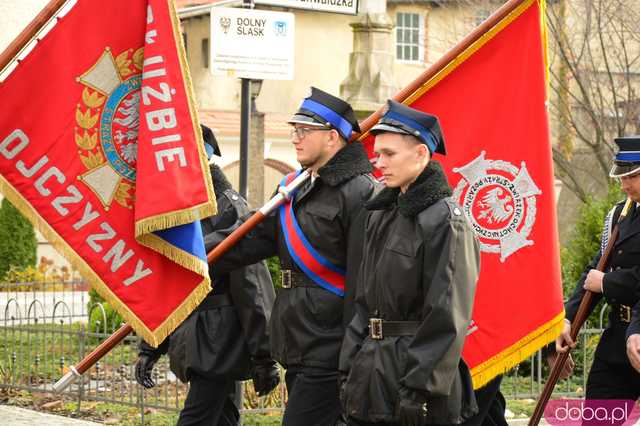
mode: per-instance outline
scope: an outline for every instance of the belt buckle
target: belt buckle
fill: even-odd
[[[630,323],[631,319],[631,307],[630,307],[626,305],[620,305],[619,316],[621,321],[626,323]]]
[[[370,335],[372,339],[377,340],[382,340],[383,338],[382,327],[382,322],[383,320],[379,318],[370,318],[370,322],[369,326],[370,330]]]
[[[292,277],[291,270],[281,270],[282,288],[289,289],[291,289],[292,285]]]

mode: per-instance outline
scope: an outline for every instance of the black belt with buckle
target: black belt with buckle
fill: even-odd
[[[375,340],[380,340],[386,337],[399,336],[414,336],[421,323],[418,321],[389,321],[378,318],[369,318],[369,336]]]
[[[616,307],[618,318],[621,322],[626,323],[630,323],[632,314],[632,309],[630,306],[624,305],[621,304]]]
[[[197,307],[196,310],[199,311],[204,311],[217,308],[228,306],[233,306],[233,302],[228,294],[223,294],[215,295],[216,294],[207,296]]]
[[[282,271],[281,269],[282,288],[287,289],[298,287],[316,287],[317,285],[310,280],[305,274],[293,270],[283,269]]]

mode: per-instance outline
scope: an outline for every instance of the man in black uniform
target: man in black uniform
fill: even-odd
[[[279,256],[282,270],[283,288],[277,295],[270,324],[272,356],[286,368],[286,381],[289,397],[283,420],[283,425],[322,425],[333,426],[340,417],[338,358],[345,325],[351,319],[351,298],[360,261],[363,232],[362,207],[374,189],[375,181],[369,174],[373,169],[361,143],[348,143],[353,131],[359,132],[359,127],[350,104],[314,87],[312,92],[289,122],[292,126],[292,139],[300,165],[312,172],[312,177],[294,194],[292,202],[273,214],[213,265],[214,269],[225,271],[275,255]],[[219,232],[206,238],[205,245],[209,251],[226,236]],[[296,247],[293,239],[305,242]],[[304,259],[312,259],[313,265],[307,264]]]
[[[633,307],[632,318],[630,324],[627,329],[627,352],[628,358],[631,364],[636,371],[640,372],[640,301]],[[620,178],[622,185],[626,185],[627,189],[625,190],[631,199],[636,202],[636,209],[640,200],[640,155],[628,168],[624,176]],[[640,232],[640,222],[636,222],[634,232]],[[637,278],[639,274],[640,265],[637,264],[634,269]],[[638,142],[636,150],[640,149],[640,142]],[[636,152],[634,155],[638,155]]]
[[[279,381],[278,369],[271,357],[267,332],[267,325],[271,312],[275,295],[269,271],[264,263],[259,263],[222,274],[210,267],[213,290],[196,309],[158,348],[153,348],[142,340],[135,373],[136,381],[147,388],[153,387],[152,368],[161,355],[168,352],[171,369],[181,381],[190,383],[189,391],[178,421],[178,425],[238,425],[239,412],[233,401],[235,381],[251,378],[258,394],[265,395],[275,388]],[[238,217],[249,212],[246,203],[233,189],[220,168],[213,163],[210,168],[217,200],[218,215],[200,221],[205,236],[217,230],[233,227],[237,222]],[[203,126],[203,135],[209,157],[214,153],[220,155],[217,143],[210,129]]]
[[[631,364],[636,371],[640,373],[640,302],[634,306],[630,324],[627,329],[627,355]]]
[[[590,264],[586,268],[571,297],[565,305],[566,321],[563,332],[556,341],[556,352],[563,352],[576,345],[569,336],[571,322],[574,318],[586,289],[595,293],[589,312],[593,311],[600,301],[604,299],[611,307],[608,325],[603,334],[597,347],[593,363],[588,377],[586,393],[586,399],[617,399],[636,400],[640,395],[640,377],[630,364],[625,351],[626,334],[631,318],[631,307],[639,301],[638,284],[640,280],[640,269],[638,255],[640,251],[640,224],[638,202],[640,202],[640,136],[615,138],[615,142],[619,149],[609,176],[620,179],[622,189],[634,202],[626,217],[618,223],[619,233],[606,272],[601,272],[595,269],[609,238],[614,224],[618,222],[624,203],[617,204],[610,212],[605,220],[601,248]]]
[[[471,316],[480,263],[479,244],[470,225],[459,206],[450,197],[452,192],[441,165],[432,159],[433,154],[445,154],[444,138],[437,117],[389,100],[387,111],[370,131],[376,136],[374,148],[378,156],[377,165],[384,177],[385,188],[366,203],[367,215],[362,269],[359,276],[354,318],[347,328],[340,358],[340,370],[347,376],[342,399],[350,424],[419,426],[427,424],[460,424],[477,412],[469,369],[460,357]]]
[[[500,374],[482,387],[474,391],[474,395],[478,406],[478,413],[463,422],[462,426],[509,426],[505,416],[506,405],[506,401],[500,390],[500,386],[503,378]]]

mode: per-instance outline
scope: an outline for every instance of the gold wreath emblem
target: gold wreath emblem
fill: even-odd
[[[88,171],[79,177],[96,195],[107,211],[114,200],[123,207],[131,209],[133,206],[135,181],[127,178],[118,173],[106,159],[100,133],[101,117],[106,101],[116,88],[129,78],[141,74],[143,65],[143,48],[133,49],[128,49],[120,53],[114,58],[108,46],[98,60],[90,69],[77,79],[77,82],[85,86],[82,91],[81,102],[77,104],[76,113],[75,141],[80,159]]]

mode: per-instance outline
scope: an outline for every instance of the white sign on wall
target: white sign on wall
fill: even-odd
[[[259,4],[279,6],[298,9],[303,9],[346,14],[357,15],[357,0],[254,0],[255,4]]]
[[[214,74],[254,79],[277,80],[292,80],[294,63],[294,15],[290,13],[236,8],[219,8],[212,8],[211,19],[211,69]]]

